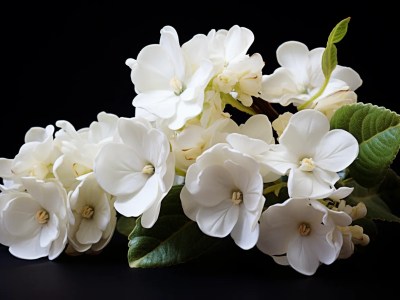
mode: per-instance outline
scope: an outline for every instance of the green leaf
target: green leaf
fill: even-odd
[[[322,68],[325,78],[329,78],[334,69],[336,68],[337,64],[337,49],[335,45],[333,44],[328,44],[323,53],[322,60]]]
[[[337,43],[343,39],[347,32],[348,26],[349,20],[350,22],[350,17],[348,17],[339,22],[333,29],[330,34],[328,38],[328,44],[330,44]]]
[[[215,249],[224,244],[224,239],[211,237],[203,233],[195,222],[186,217],[182,209],[180,199],[180,192],[183,186],[173,186],[169,193],[162,202],[159,218],[152,228],[143,228],[140,223],[140,217],[137,219],[135,228],[129,236],[129,241],[128,260],[130,268],[149,268],[170,266],[186,262]]]
[[[359,153],[357,158],[349,167],[350,174],[357,182],[365,187],[371,187],[380,183],[386,175],[388,169],[392,163],[400,149],[400,115],[383,107],[370,104],[360,103],[346,105],[337,110],[331,119],[331,129],[343,129],[351,133],[357,140],[359,144]]]
[[[354,180],[346,180],[345,186],[354,187],[353,192],[347,197],[346,201],[351,205],[355,205],[360,202],[363,202],[367,208],[367,218],[374,220],[388,221],[393,222],[400,222],[400,218],[392,212],[399,209],[400,203],[400,178],[394,171],[390,169],[381,184],[372,188],[367,188],[360,185]]]
[[[136,224],[136,218],[132,217],[119,216],[118,219],[116,227],[117,231],[122,234],[128,237],[129,235],[132,231]]]

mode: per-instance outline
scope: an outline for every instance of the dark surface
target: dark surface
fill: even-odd
[[[181,4],[169,2],[161,7],[157,3],[146,7],[111,2],[80,2],[76,4],[29,4],[17,3],[11,7],[3,6],[2,50],[6,52],[2,57],[1,113],[0,126],[1,130],[0,157],[13,158],[22,144],[25,132],[32,126],[45,126],[61,119],[69,120],[77,129],[88,126],[96,117],[98,112],[104,111],[127,117],[135,115],[131,102],[134,96],[134,87],[130,80],[130,70],[124,63],[128,57],[134,58],[145,45],[158,42],[160,29],[166,24],[176,27],[182,43],[198,33],[206,33],[211,29],[228,29],[235,24],[247,27],[255,33],[255,42],[248,53],[260,52],[266,63],[264,74],[271,73],[277,66],[274,50],[285,40],[298,40],[313,48],[325,45],[328,34],[335,24],[346,17],[351,16],[348,35],[338,45],[339,64],[351,67],[357,71],[363,80],[363,85],[356,91],[360,101],[374,103],[400,112],[398,90],[398,50],[393,43],[398,37],[397,20],[392,17],[396,10],[380,1],[378,6],[364,4],[359,6],[333,2],[328,6],[315,11],[321,5],[310,7],[309,3],[299,3],[297,8],[285,2],[282,6],[258,7],[255,3],[243,3],[241,7],[230,3],[199,3],[186,7]],[[0,245],[0,299],[84,299],[111,297],[115,299],[177,299],[181,298],[280,299],[299,297],[310,299],[354,299],[374,295],[395,297],[399,281],[400,263],[398,242],[400,237],[400,224],[380,223],[378,238],[346,260],[337,261],[329,266],[321,266],[313,277],[304,276],[287,267],[278,266],[268,257],[255,250],[224,252],[183,265],[161,269],[130,269],[126,260],[127,244],[126,238],[117,234],[101,255],[70,257],[63,255],[53,261],[45,259],[27,261],[14,258],[5,247]],[[392,166],[400,171],[398,157]]]

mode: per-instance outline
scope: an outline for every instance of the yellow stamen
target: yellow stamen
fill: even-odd
[[[301,236],[307,236],[311,233],[311,229],[310,225],[306,223],[303,223],[299,225],[298,230]]]
[[[49,220],[49,214],[46,210],[42,209],[41,209],[37,211],[35,217],[38,223],[41,224],[46,224]]]
[[[183,91],[183,85],[181,81],[177,78],[176,77],[172,77],[170,81],[170,85],[173,90],[175,94],[176,95],[180,95]]]
[[[149,164],[147,165],[145,165],[142,170],[142,173],[145,174],[151,175],[154,174],[155,169],[153,165]]]
[[[87,219],[91,219],[93,217],[94,213],[94,208],[88,205],[86,205],[82,208],[81,213],[82,217]]]
[[[243,199],[243,195],[240,191],[236,191],[232,193],[232,196],[231,201],[232,199],[233,204],[238,205],[242,203]]]
[[[311,172],[315,167],[315,163],[314,163],[312,158],[305,158],[301,160],[299,169],[302,171]]]

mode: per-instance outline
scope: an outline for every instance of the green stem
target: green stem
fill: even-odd
[[[308,100],[304,103],[298,106],[298,110],[301,110],[307,108],[309,104],[310,104],[322,94],[327,86],[329,82],[331,76],[330,75],[326,77],[325,80],[323,84],[316,94],[315,94]]]
[[[281,182],[274,184],[268,187],[263,190],[263,195],[266,195],[272,192],[277,196],[278,196],[280,189],[281,189],[287,186],[287,183],[285,182]]]
[[[251,107],[247,107],[245,106],[239,101],[235,99],[231,96],[228,94],[222,94],[222,96],[221,98],[224,103],[227,104],[231,105],[232,107],[250,115],[256,115],[256,113]]]

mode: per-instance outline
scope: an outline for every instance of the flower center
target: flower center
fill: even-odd
[[[311,228],[309,224],[307,223],[303,223],[299,225],[298,230],[301,236],[308,236],[311,232]]]
[[[232,196],[231,200],[233,204],[238,205],[242,203],[243,199],[243,195],[240,191],[236,191],[232,193]]]
[[[183,91],[183,85],[181,81],[177,78],[175,76],[170,79],[170,86],[174,92],[177,96],[181,94]]]
[[[315,166],[315,164],[312,158],[303,158],[300,163],[300,165],[299,169],[302,171],[310,172],[314,170]]]
[[[88,205],[86,205],[82,208],[81,213],[82,217],[87,219],[91,219],[93,217],[94,213],[94,208]]]
[[[150,164],[148,164],[144,166],[142,170],[143,175],[144,174],[153,175],[155,170],[154,166]]]
[[[74,163],[73,165],[73,169],[76,177],[78,177],[85,174],[90,173],[92,170],[83,165],[78,163]]]
[[[35,217],[38,223],[41,224],[46,224],[48,222],[49,218],[49,214],[46,210],[42,209],[41,209],[37,211]]]
[[[203,151],[205,144],[204,146],[204,142],[203,144],[201,144],[191,148],[188,148],[182,149],[182,151],[186,160],[195,160]]]

